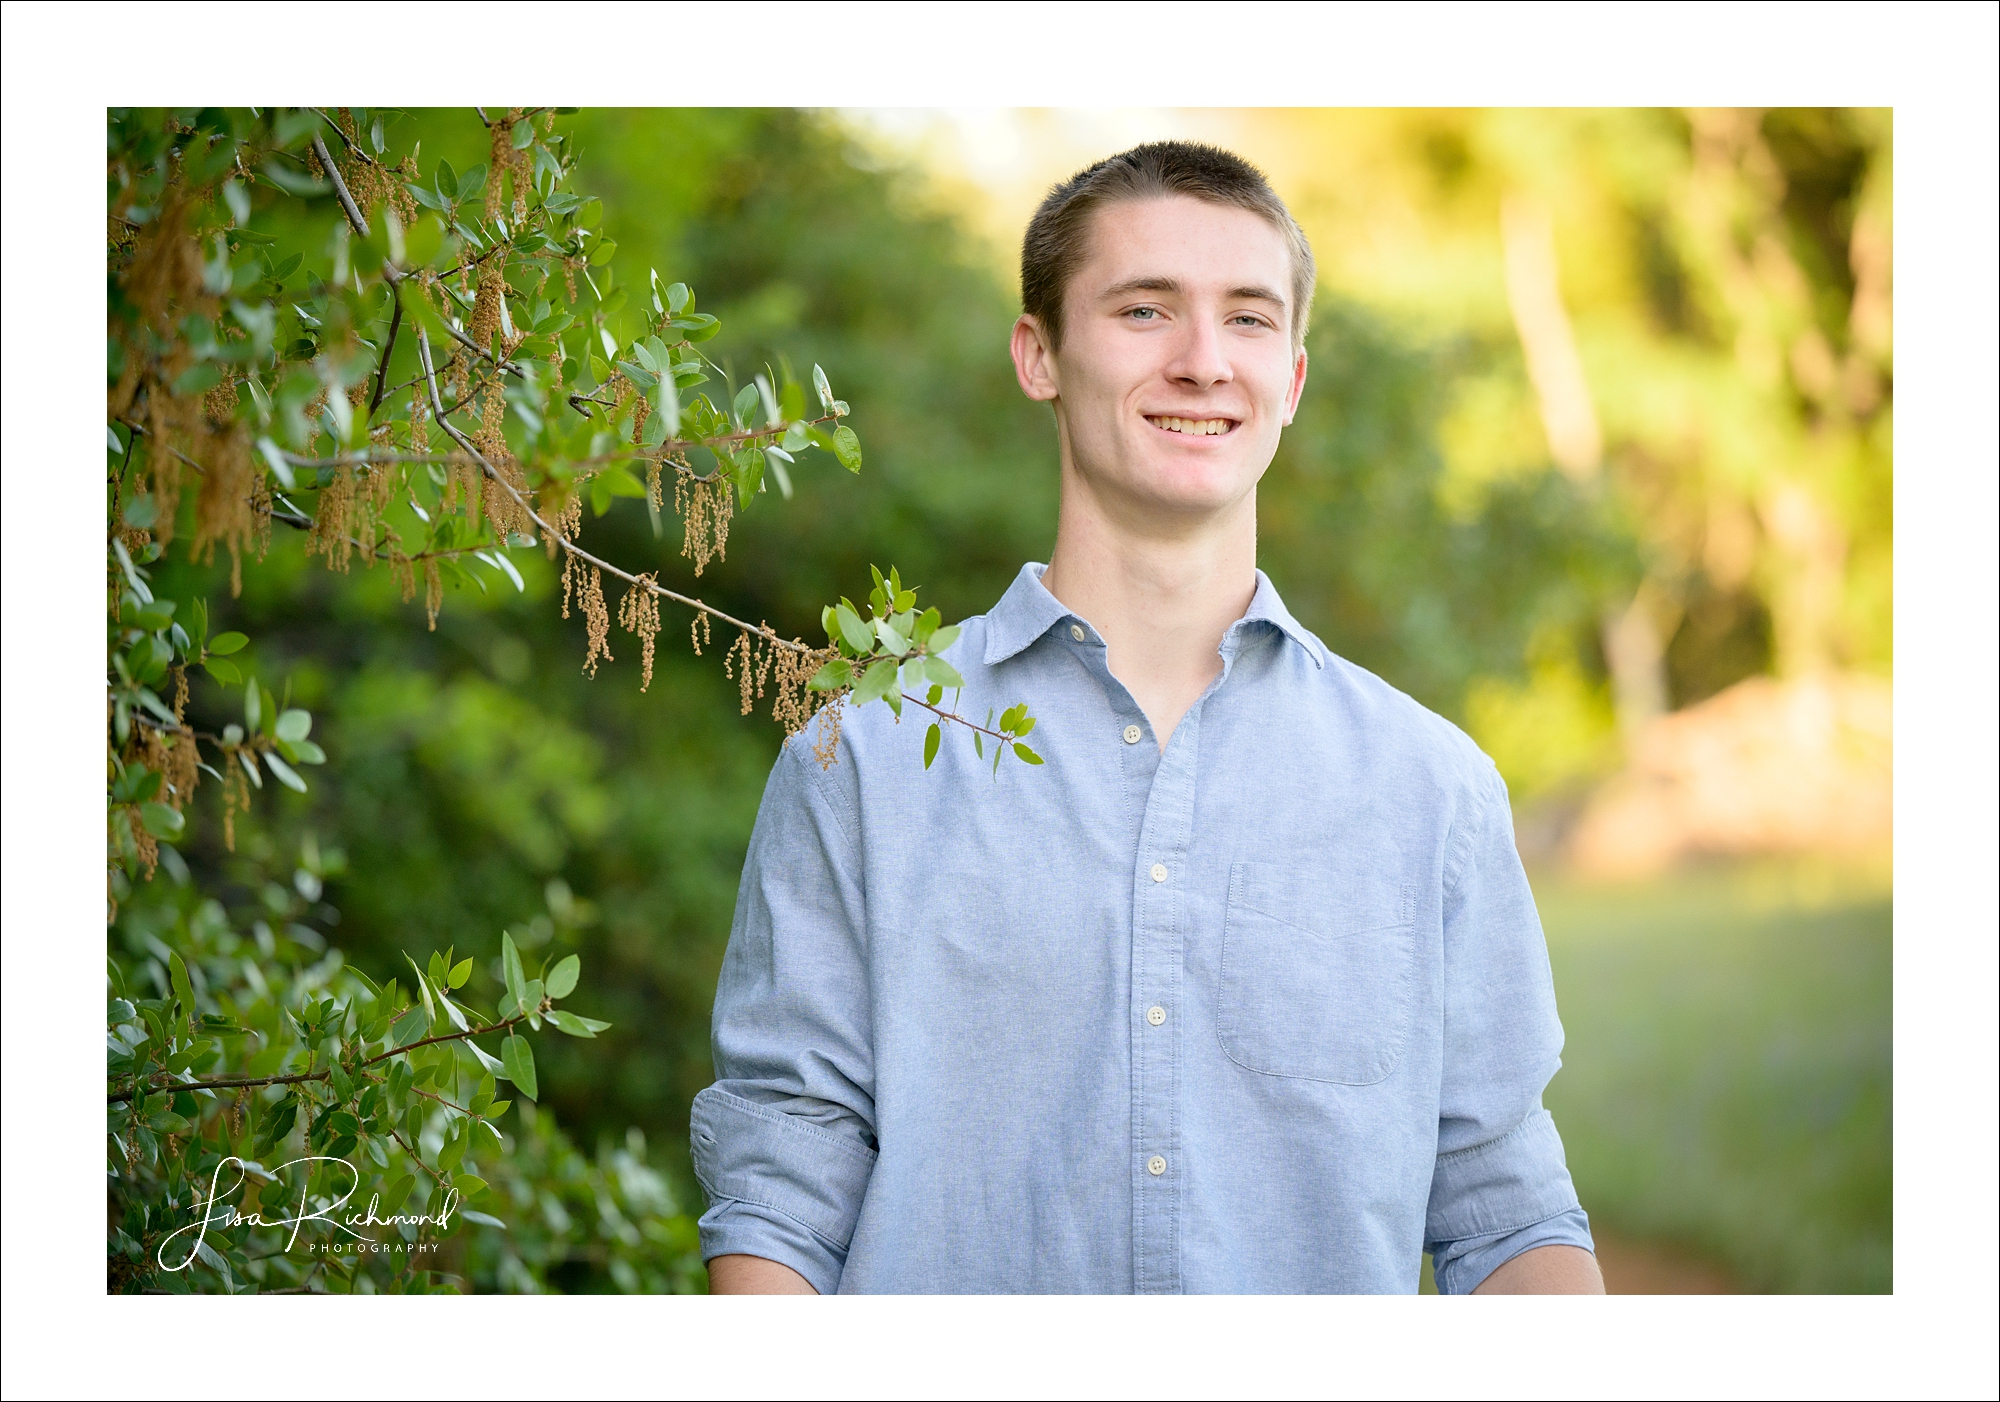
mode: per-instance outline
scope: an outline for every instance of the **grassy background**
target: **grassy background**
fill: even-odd
[[[1891,1286],[1891,906],[1886,880],[1829,869],[1766,866],[1697,872],[1642,885],[1587,887],[1547,876],[1536,882],[1567,1039],[1564,1065],[1545,1098],[1562,1131],[1579,1195],[1595,1221],[1623,1236],[1676,1243],[1729,1268],[1745,1290],[1763,1292],[1888,1292]]]

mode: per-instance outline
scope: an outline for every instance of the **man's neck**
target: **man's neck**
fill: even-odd
[[[1146,714],[1162,751],[1181,718],[1221,670],[1218,648],[1227,629],[1243,615],[1255,592],[1255,493],[1220,518],[1174,523],[1147,523],[1155,528],[1136,530],[1112,518],[1073,477],[1066,473],[1056,546],[1042,582],[1060,602],[1095,626],[1107,644],[1107,664]]]

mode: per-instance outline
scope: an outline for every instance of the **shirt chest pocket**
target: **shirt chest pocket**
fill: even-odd
[[[1399,1063],[1410,1033],[1413,1005],[1415,885],[1401,882],[1397,870],[1359,870],[1332,883],[1292,866],[1241,862],[1232,866],[1219,975],[1218,1032],[1223,1052],[1238,1065],[1261,1074],[1365,1086],[1385,1079]]]

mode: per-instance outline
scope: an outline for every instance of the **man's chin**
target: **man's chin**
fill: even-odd
[[[1183,462],[1144,464],[1126,483],[1128,493],[1135,503],[1158,513],[1196,517],[1227,512],[1252,492],[1261,473],[1250,473],[1237,463],[1190,464]]]

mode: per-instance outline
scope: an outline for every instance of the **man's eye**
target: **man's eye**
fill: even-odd
[[[1148,307],[1139,307],[1131,310],[1130,315],[1135,319],[1150,320],[1156,318],[1157,313],[1156,309]]]
[[[1232,319],[1236,324],[1260,327],[1265,324],[1262,319],[1252,314],[1240,314]]]

